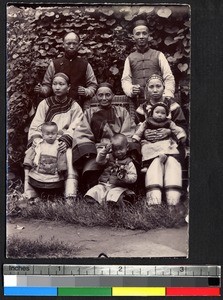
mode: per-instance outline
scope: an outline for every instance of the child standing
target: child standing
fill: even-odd
[[[129,145],[126,136],[122,134],[115,134],[111,139],[111,143],[105,147],[97,154],[96,161],[98,164],[106,166],[99,179],[99,183],[95,186],[90,189],[85,195],[85,199],[93,199],[101,204],[104,202],[110,201],[117,202],[123,199],[124,195],[134,196],[134,192],[133,192],[128,189],[128,185],[136,182],[137,178],[137,174],[136,169],[133,163],[131,158],[127,156],[127,153]]]
[[[65,180],[63,171],[67,170],[66,157],[65,151],[64,153],[59,152],[58,129],[58,125],[54,122],[46,122],[41,125],[42,138],[35,139],[31,147],[26,151],[26,155],[24,161],[24,167],[29,170],[28,174],[28,178],[26,178],[24,186],[25,193],[32,198],[37,196],[36,188],[51,189],[60,188],[64,186],[64,180]],[[34,189],[30,188],[30,184],[32,188]]]
[[[147,201],[147,205],[157,204],[161,204],[161,190],[163,185],[169,189],[176,189],[178,194],[182,184],[181,174],[179,174],[178,169],[171,168],[171,172],[168,172],[167,166],[171,160],[171,165],[178,164],[177,160],[179,155],[178,146],[177,142],[180,143],[185,143],[186,137],[185,131],[168,118],[169,112],[168,106],[163,102],[158,102],[151,107],[151,117],[148,117],[139,127],[133,136],[133,140],[137,141],[141,141],[142,149],[142,161],[143,169],[141,171],[149,172],[146,177]],[[151,141],[151,138],[148,139],[148,135],[151,129],[163,129],[161,128],[171,129],[171,135],[164,138],[165,139]],[[169,205],[176,205],[180,197],[167,197],[167,201]],[[158,167],[165,168],[164,165],[166,166],[166,171],[159,172]],[[153,172],[151,172],[151,165],[154,165]],[[157,192],[154,198],[154,190],[158,191]],[[164,173],[164,178],[159,175]],[[153,197],[151,197],[151,191],[153,191]],[[156,161],[159,161],[156,168]],[[168,182],[174,182],[174,185]],[[148,171],[148,167],[150,167],[150,171]]]

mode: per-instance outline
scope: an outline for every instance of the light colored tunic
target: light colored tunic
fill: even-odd
[[[29,172],[29,177],[30,177],[39,182],[48,183],[58,182],[59,181],[64,180],[64,178],[63,174],[59,173],[58,170],[58,156],[59,142],[56,140],[53,144],[49,144],[45,142],[40,140],[40,142],[36,145],[35,150],[35,156],[33,162],[33,166],[31,170]]]
[[[70,108],[68,110],[56,113],[51,120],[57,124],[59,133],[59,136],[66,135],[67,135],[73,140],[74,136],[74,132],[80,123],[83,117],[83,113],[81,108],[77,102],[73,101]],[[41,129],[41,125],[46,122],[46,115],[49,109],[50,109],[47,103],[46,99],[45,99],[39,103],[36,113],[30,127],[28,135],[28,141],[32,140],[37,137],[42,137]]]

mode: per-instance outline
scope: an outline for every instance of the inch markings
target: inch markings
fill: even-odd
[[[160,265],[43,265],[9,264],[5,264],[3,268],[4,272],[4,275],[28,275],[59,275],[86,276],[122,276],[161,277],[221,277],[221,266],[202,266],[190,265],[184,266],[170,265],[172,266]]]

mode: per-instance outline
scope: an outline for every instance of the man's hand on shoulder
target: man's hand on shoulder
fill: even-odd
[[[133,85],[132,88],[132,93],[133,95],[137,95],[140,94],[140,85],[139,84],[137,85]]]
[[[82,86],[78,86],[78,95],[83,96],[87,96],[86,93],[86,89]]]
[[[41,94],[42,93],[42,89],[43,87],[39,82],[34,88],[34,92],[38,94]]]

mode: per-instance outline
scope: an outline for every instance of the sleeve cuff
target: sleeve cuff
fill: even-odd
[[[59,139],[59,141],[61,141],[65,142],[65,143],[67,147],[67,148],[71,148],[72,147],[72,143],[73,141],[72,137],[66,134],[62,135]]]
[[[140,139],[139,136],[135,135],[133,135],[132,138],[133,139],[137,140],[139,143]]]
[[[165,90],[163,94],[163,96],[169,98],[167,97],[171,98],[174,98],[174,96],[173,92],[172,92],[169,90]]]
[[[180,140],[182,138],[186,138],[186,135],[183,133],[181,133],[177,135],[178,140]]]

